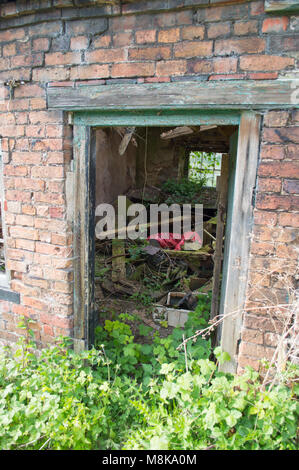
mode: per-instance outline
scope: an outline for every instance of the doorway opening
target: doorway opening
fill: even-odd
[[[236,147],[232,143],[238,134],[238,125],[216,125],[157,127],[94,127],[92,140],[95,175],[93,188],[95,203],[94,228],[103,220],[103,212],[99,217],[98,207],[104,204],[112,205],[116,213],[115,226],[115,238],[109,237],[100,239],[95,235],[93,256],[94,272],[94,314],[95,342],[103,340],[103,334],[119,334],[112,329],[118,326],[119,320],[127,323],[135,340],[144,345],[151,341],[156,334],[165,339],[175,333],[180,341],[183,334],[188,335],[219,314],[230,169],[234,167],[236,156]],[[170,211],[168,235],[163,238],[163,222],[160,214],[154,228],[150,218],[151,206],[165,204],[170,207],[174,204],[191,206],[191,232],[195,231],[195,205],[202,205],[203,226],[201,236],[188,238],[181,225],[180,237],[175,237],[176,229],[174,213]],[[118,221],[119,196],[123,196],[127,210],[126,225],[132,223],[133,216],[130,210],[135,204],[144,205],[147,216],[147,222],[141,237],[133,239],[128,236],[118,238],[121,227]]]

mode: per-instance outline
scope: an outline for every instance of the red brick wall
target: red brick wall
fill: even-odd
[[[258,361],[261,357],[271,359],[277,345],[278,336],[283,330],[288,313],[287,309],[280,306],[292,300],[292,293],[298,286],[299,218],[299,110],[292,111],[270,111],[265,114],[258,172],[258,181],[254,219],[254,226],[251,244],[251,257],[248,288],[248,294],[241,338],[239,361],[239,367],[249,364],[256,369],[260,368]]]
[[[279,75],[297,70],[299,17],[265,14],[262,1],[213,2],[207,7],[200,1],[144,1],[112,6],[99,6],[95,0],[89,2],[76,0],[76,4],[89,6],[78,9],[71,0],[43,1],[39,11],[26,10],[26,2],[10,3],[1,7],[0,34],[0,81],[25,80],[23,84],[14,89],[14,96],[10,100],[7,86],[4,99],[0,103],[0,119],[5,181],[5,215],[7,227],[7,265],[12,277],[11,288],[20,294],[20,305],[1,301],[0,340],[15,341],[22,330],[16,328],[20,314],[35,319],[36,339],[44,345],[60,334],[72,334],[73,312],[72,231],[66,217],[65,177],[72,157],[72,135],[63,113],[47,111],[46,90],[50,81],[52,86],[79,81],[106,84],[190,80],[276,79]],[[251,281],[253,285],[264,263],[281,263],[283,269],[295,265],[296,254],[289,243],[299,225],[298,202],[298,112],[282,112],[268,112],[264,118],[263,141],[261,148],[254,232],[251,254]],[[257,309],[255,322],[245,321],[240,350],[240,366],[251,362],[256,368],[256,359],[268,353],[270,326],[266,326],[266,316]],[[270,275],[261,281],[263,289],[283,291]],[[247,302],[258,302],[249,289]],[[181,8],[182,3],[190,7]]]

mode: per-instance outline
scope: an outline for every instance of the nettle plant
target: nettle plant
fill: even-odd
[[[209,359],[211,352],[209,341],[199,338],[194,342],[188,341],[184,349],[178,347],[182,341],[182,335],[192,334],[190,325],[197,318],[197,328],[205,328],[206,320],[193,313],[184,331],[175,329],[170,337],[163,339],[154,334],[152,340],[144,344],[136,343],[132,330],[133,315],[121,314],[116,321],[106,321],[104,328],[97,332],[98,342],[95,348],[76,354],[71,348],[71,340],[60,338],[55,345],[37,352],[29,331],[28,321],[19,325],[28,333],[19,343],[15,353],[5,347],[0,356],[0,445],[2,449],[95,449],[106,450],[138,449],[169,450],[220,449],[298,449],[297,425],[299,412],[298,407],[298,366],[288,366],[271,387],[264,386],[257,372],[248,368],[242,376],[220,373],[216,365],[230,358],[217,347],[213,352],[216,362]],[[151,332],[146,325],[139,324],[139,334],[148,340]],[[201,304],[198,308],[204,316],[208,304]]]

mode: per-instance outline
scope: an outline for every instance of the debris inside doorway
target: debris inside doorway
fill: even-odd
[[[96,203],[112,204],[116,208],[119,194],[125,197],[126,209],[135,204],[143,205],[149,215],[151,205],[191,205],[191,231],[181,231],[179,237],[175,230],[175,216],[169,220],[168,237],[164,236],[160,218],[155,231],[152,235],[149,224],[145,224],[145,235],[136,239],[118,238],[116,223],[116,238],[95,241],[95,298],[99,325],[104,327],[106,321],[112,321],[122,315],[132,315],[135,319],[130,326],[134,336],[145,342],[145,338],[138,334],[140,323],[163,337],[170,335],[174,329],[183,327],[200,303],[206,304],[216,313],[218,308],[225,233],[227,193],[222,192],[227,185],[227,159],[230,147],[229,138],[236,129],[232,126],[203,125],[199,126],[183,126],[171,128],[138,128],[134,127],[97,129],[96,137],[97,170],[96,181]],[[203,204],[203,229],[201,238],[194,232],[196,204]],[[218,284],[218,292],[215,286],[215,279]],[[213,298],[212,291],[218,295]],[[215,265],[218,270],[215,276]],[[126,224],[131,220],[127,217]]]

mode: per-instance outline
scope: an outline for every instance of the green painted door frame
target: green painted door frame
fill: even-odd
[[[245,214],[241,205],[236,203],[235,197],[245,197],[251,201],[256,182],[258,151],[255,140],[259,138],[259,115],[251,111],[196,110],[192,109],[152,110],[143,110],[139,108],[135,110],[95,111],[76,111],[72,113],[74,137],[74,172],[73,179],[74,211],[73,215],[74,231],[75,281],[74,285],[75,349],[79,350],[91,346],[94,340],[93,334],[95,324],[94,289],[94,225],[95,183],[94,178],[96,157],[93,142],[93,128],[112,126],[167,126],[190,125],[197,126],[211,124],[239,126],[239,137],[236,146],[237,153],[230,183],[230,195],[228,210],[229,225],[226,230],[230,237],[225,242],[224,287],[221,291],[221,313],[226,317],[231,309],[240,311],[238,322],[231,320],[229,316],[223,322],[222,329],[221,344],[233,359],[225,368],[230,371],[236,371],[238,347],[240,333],[242,312],[245,300],[245,289],[247,281],[247,271],[249,252],[249,233],[251,228],[253,211],[251,203],[246,205]],[[242,289],[236,282],[239,276]],[[251,146],[252,132],[254,136],[254,144]],[[242,179],[243,189],[238,186]],[[233,277],[235,284],[230,284]],[[241,192],[246,190],[246,194]]]

